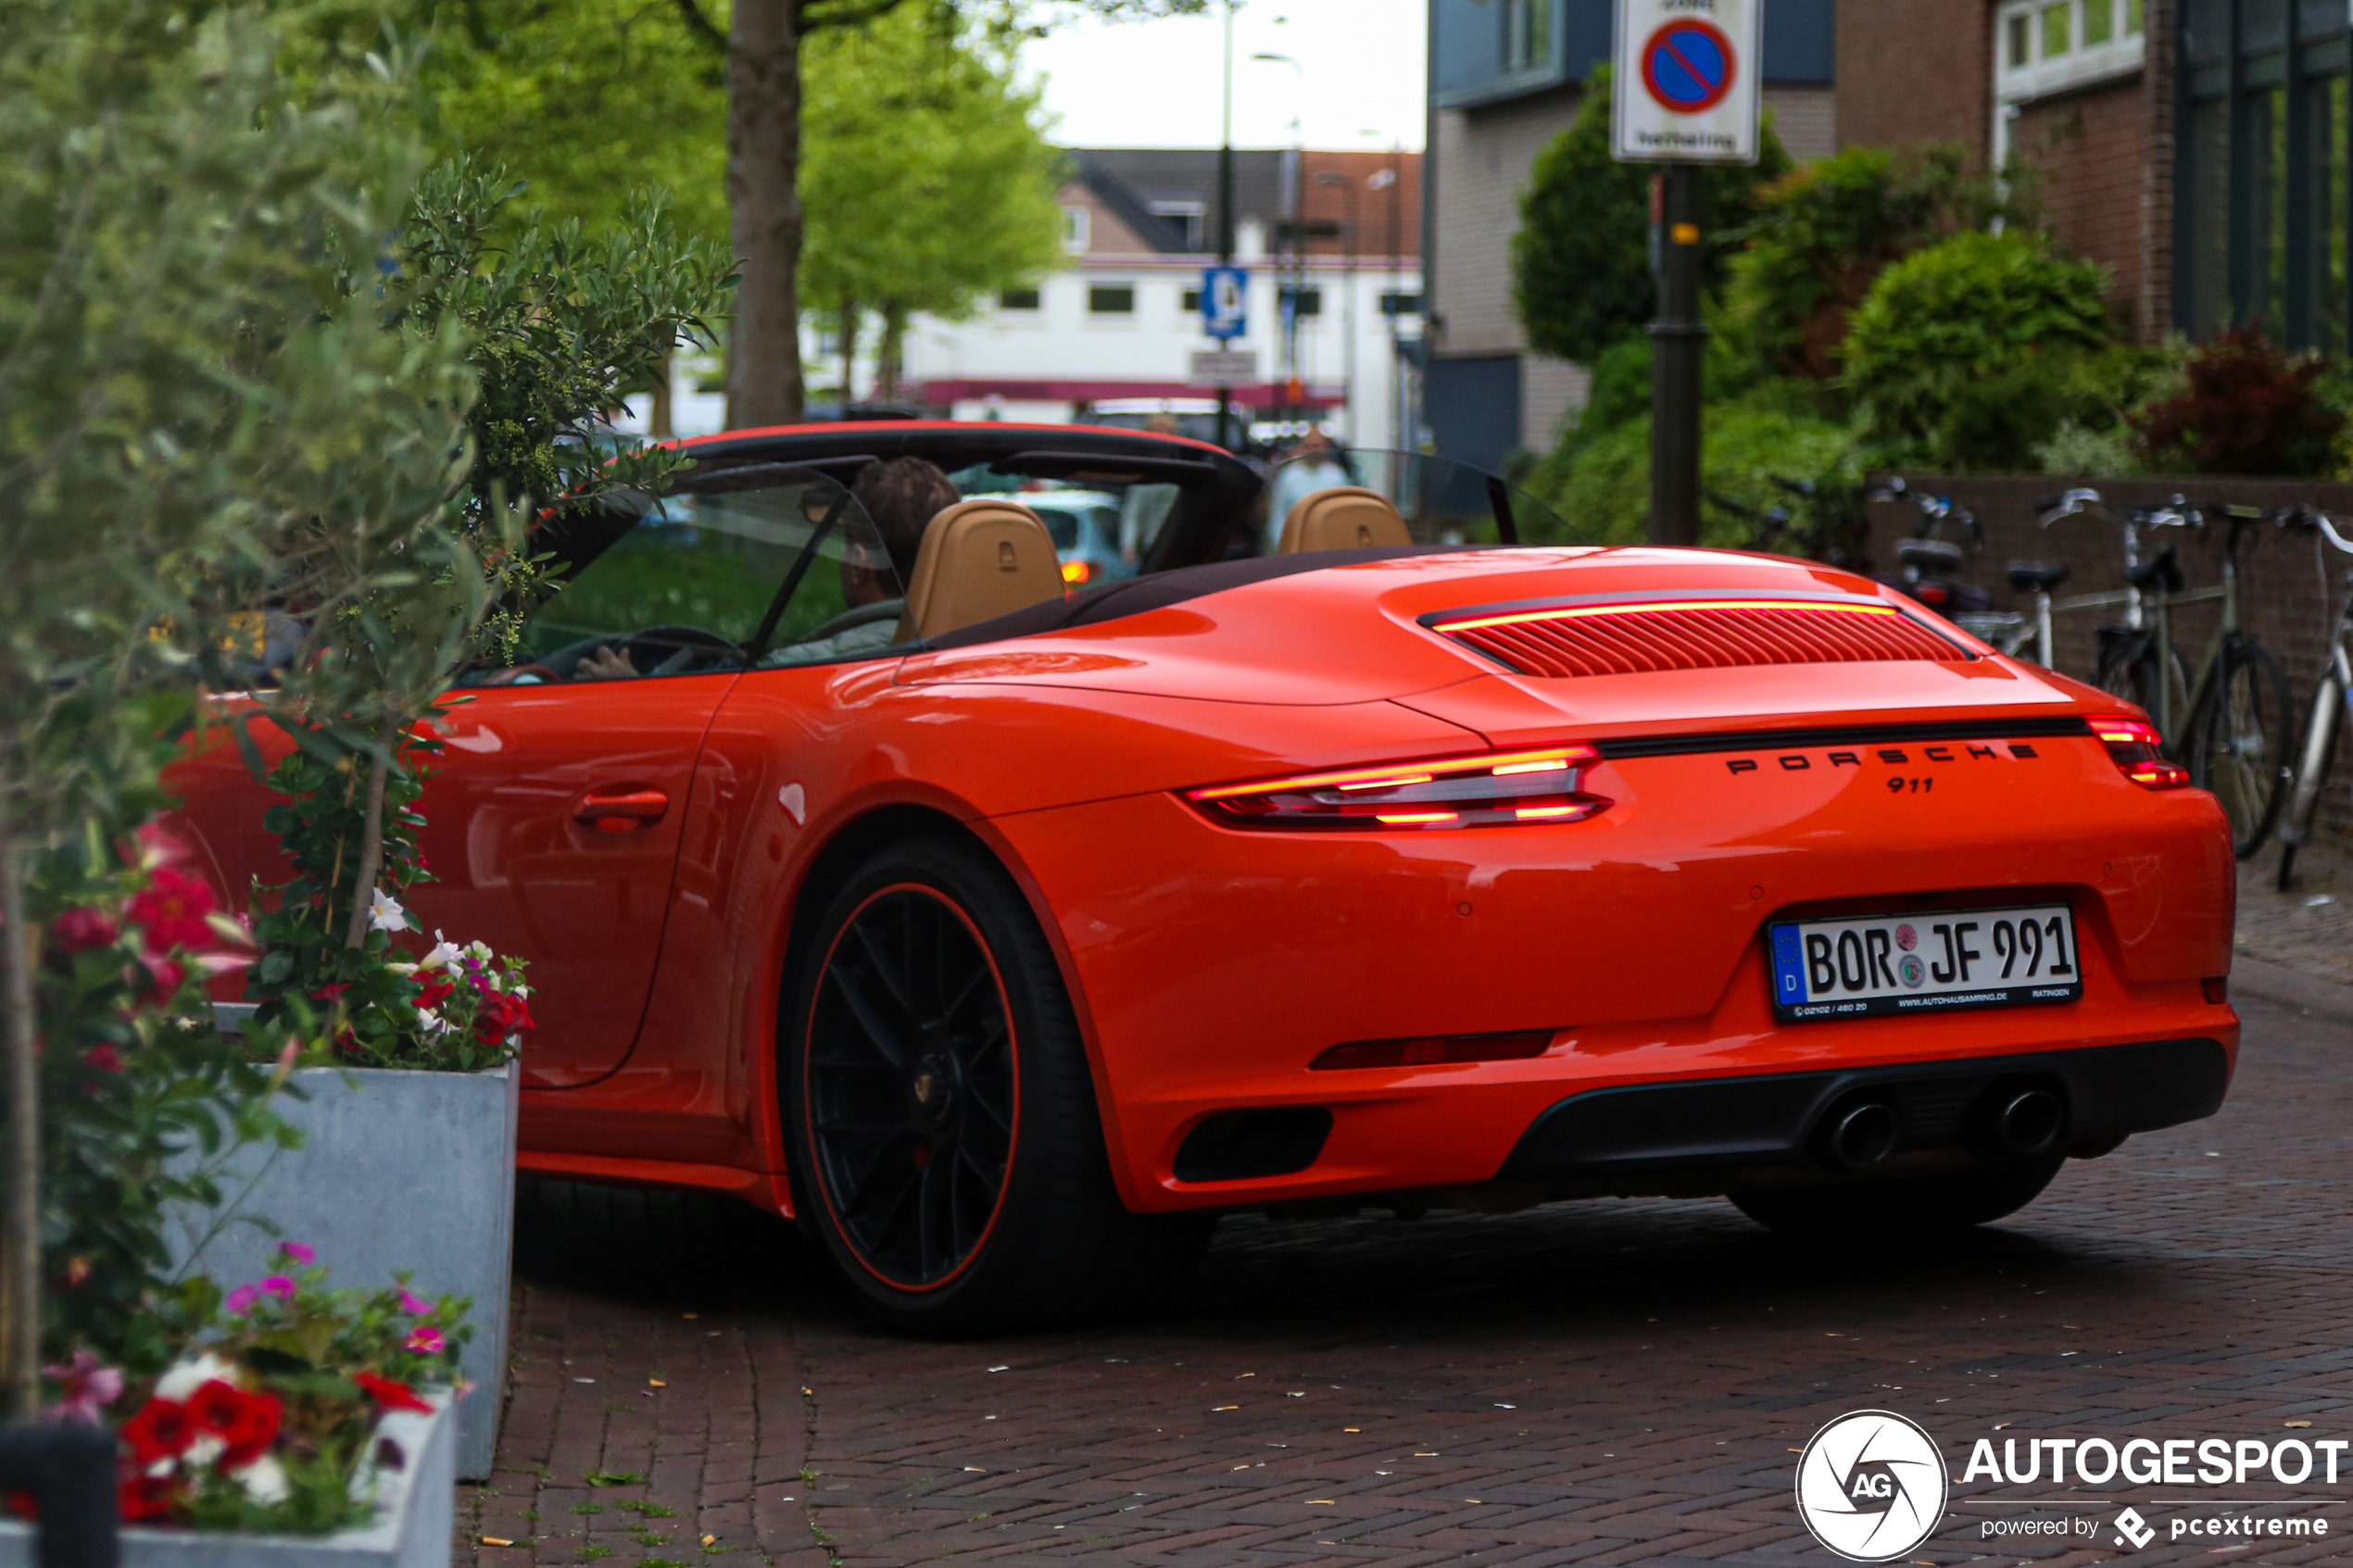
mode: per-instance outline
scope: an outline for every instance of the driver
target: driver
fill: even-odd
[[[818,629],[816,636],[775,650],[762,662],[805,664],[845,659],[889,646],[903,611],[904,589],[931,519],[963,498],[944,470],[920,458],[904,457],[868,464],[853,482],[850,494],[873,524],[888,558],[875,559],[871,546],[852,538],[837,564],[847,611]]]

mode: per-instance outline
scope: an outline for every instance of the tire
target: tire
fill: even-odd
[[[1731,1194],[1731,1201],[1754,1221],[1792,1238],[1858,1240],[1901,1235],[1960,1230],[2005,1218],[2040,1196],[2064,1162],[2064,1156],[2055,1155],[2034,1160],[1988,1162],[1961,1174],[1873,1180],[1866,1178],[1806,1186],[1763,1188]]]
[[[2225,644],[2213,696],[2194,722],[2185,750],[2194,785],[2214,793],[2231,821],[2236,857],[2243,861],[2255,856],[2273,830],[2288,795],[2294,713],[2285,672],[2269,650],[2248,638]]]
[[[2101,689],[2143,709],[2154,719],[2161,708],[2157,645],[2147,633],[2127,632],[2120,629],[2103,629],[2095,683]],[[2169,649],[2177,673],[2184,669],[2177,650]]]
[[[2282,845],[2276,887],[2283,893],[2291,890],[2298,847],[2310,837],[2321,793],[2332,771],[2344,725],[2345,694],[2333,671],[2320,682],[2302,732],[2296,771],[2281,832]]]
[[[807,955],[787,1022],[783,1105],[799,1206],[844,1276],[900,1329],[927,1336],[958,1337],[1026,1330],[1104,1313],[1180,1283],[1209,1239],[1213,1215],[1135,1216],[1124,1210],[1114,1185],[1079,1028],[1051,950],[1017,886],[991,855],[969,839],[944,833],[906,839],[869,857],[833,899]]]

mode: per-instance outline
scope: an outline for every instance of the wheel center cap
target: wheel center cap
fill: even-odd
[[[959,1106],[961,1085],[961,1068],[952,1051],[935,1047],[924,1050],[916,1057],[909,1082],[910,1095],[917,1118],[933,1128],[946,1125]]]

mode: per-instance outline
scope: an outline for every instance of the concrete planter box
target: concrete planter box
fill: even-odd
[[[371,1523],[320,1537],[131,1527],[120,1532],[120,1568],[449,1568],[454,1527],[456,1423],[453,1391],[436,1388],[424,1395],[437,1408],[434,1416],[393,1411],[380,1418],[371,1454],[386,1440],[397,1445],[405,1461],[397,1470],[366,1461],[354,1481],[355,1495],[373,1495],[377,1513]],[[0,1568],[32,1568],[38,1560],[35,1531],[26,1524],[0,1521]]]
[[[505,1391],[520,1074],[512,1064],[478,1074],[374,1070],[305,1069],[293,1075],[308,1099],[281,1098],[277,1109],[305,1135],[300,1149],[250,1148],[235,1151],[220,1175],[224,1206],[196,1219],[206,1231],[174,1237],[175,1262],[182,1273],[209,1273],[226,1287],[258,1277],[269,1237],[239,1216],[266,1217],[283,1236],[313,1245],[337,1288],[382,1287],[400,1270],[413,1271],[412,1288],[429,1298],[446,1293],[472,1297],[473,1335],[463,1352],[459,1374],[472,1386],[456,1415],[455,1474],[469,1480],[489,1475]]]

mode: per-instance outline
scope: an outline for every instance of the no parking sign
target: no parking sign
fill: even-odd
[[[1619,160],[1695,163],[1750,163],[1757,159],[1762,0],[1617,0],[1614,109],[1615,154]]]

